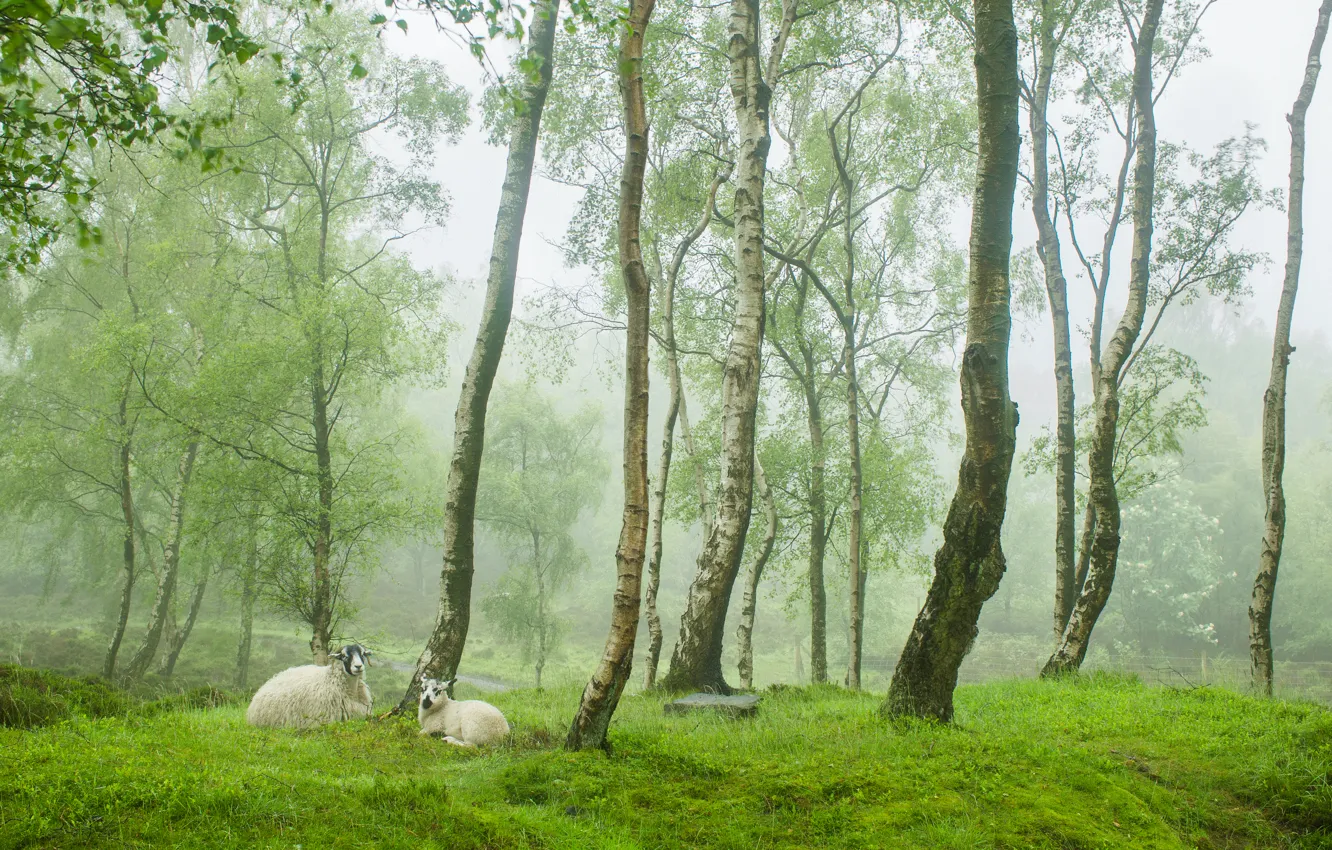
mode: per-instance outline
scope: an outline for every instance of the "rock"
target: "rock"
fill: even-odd
[[[665,704],[664,709],[665,714],[681,714],[697,711],[712,711],[734,717],[756,716],[760,697],[754,694],[742,694],[727,696],[699,692]]]

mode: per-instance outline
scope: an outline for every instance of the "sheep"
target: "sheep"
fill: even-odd
[[[373,699],[364,678],[364,670],[371,651],[353,643],[332,654],[328,665],[307,665],[290,668],[273,676],[255,694],[246,713],[247,724],[257,726],[305,728],[370,715]]]
[[[509,734],[510,728],[502,713],[494,706],[479,700],[452,700],[447,692],[457,679],[443,681],[427,678],[422,680],[422,686],[418,717],[421,728],[420,734],[436,736],[453,745],[464,747],[474,747],[498,742]]]

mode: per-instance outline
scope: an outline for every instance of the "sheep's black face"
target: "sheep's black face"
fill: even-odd
[[[440,701],[441,697],[446,696],[446,689],[444,683],[438,680],[426,678],[422,680],[422,684],[420,702],[420,708],[424,710],[429,710],[435,702]]]
[[[446,701],[451,697],[451,691],[456,679],[444,681],[427,678],[423,678],[421,688],[420,708],[427,710],[435,703]]]
[[[346,674],[350,676],[357,676],[362,674],[372,652],[356,644],[352,644],[344,647],[337,652],[334,657],[340,661]]]

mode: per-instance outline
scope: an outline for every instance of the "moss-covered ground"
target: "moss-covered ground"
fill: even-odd
[[[663,716],[661,694],[626,696],[613,727],[614,754],[564,752],[559,745],[578,695],[576,688],[489,695],[516,727],[510,744],[475,754],[417,735],[415,718],[342,724],[306,732],[249,729],[239,703],[210,708],[72,710],[66,719],[30,730],[0,728],[0,847],[100,847],[117,846],[367,848],[1233,848],[1332,847],[1332,713],[1315,705],[1258,700],[1218,690],[1146,687],[1132,680],[1097,676],[1056,682],[1012,682],[960,688],[955,726],[884,722],[877,716],[878,697],[825,687],[767,691],[757,719]]]

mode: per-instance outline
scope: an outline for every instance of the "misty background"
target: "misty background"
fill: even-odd
[[[1158,484],[1125,505],[1124,549],[1114,595],[1093,641],[1089,664],[1136,669],[1176,681],[1208,676],[1242,678],[1247,665],[1247,600],[1257,564],[1263,514],[1259,469],[1261,400],[1268,372],[1286,236],[1284,212],[1269,208],[1246,213],[1234,241],[1271,259],[1249,277],[1250,295],[1231,305],[1207,297],[1172,313],[1161,340],[1195,357],[1207,378],[1207,425],[1187,437]],[[592,269],[566,266],[562,248],[582,190],[541,175],[534,182],[525,223],[515,318],[499,380],[509,386],[528,385],[563,414],[598,408],[605,471],[599,503],[582,514],[571,535],[587,560],[553,601],[564,631],[545,669],[544,682],[584,681],[599,655],[609,621],[621,508],[622,351],[615,332],[589,332],[578,337],[558,382],[548,368],[556,358],[519,321],[536,317],[523,301],[550,287],[577,289],[595,281]],[[1332,663],[1332,627],[1323,614],[1332,603],[1332,450],[1327,418],[1332,409],[1332,158],[1316,154],[1332,143],[1332,101],[1321,95],[1309,113],[1304,260],[1289,379],[1288,526],[1273,628],[1282,684],[1314,687],[1320,666]],[[458,386],[475,331],[505,158],[505,148],[491,145],[477,113],[488,76],[466,50],[422,16],[407,15],[408,31],[386,28],[381,37],[391,51],[436,59],[472,94],[473,121],[456,144],[440,147],[431,176],[445,186],[452,203],[446,226],[414,235],[402,246],[418,267],[440,269],[451,279],[447,299],[453,329],[443,381],[407,391],[407,404],[441,457],[448,458]],[[1251,126],[1268,147],[1259,172],[1264,187],[1285,189],[1289,142],[1284,116],[1298,87],[1316,1],[1272,0],[1261,5],[1227,0],[1209,10],[1200,32],[1210,55],[1185,69],[1157,107],[1160,137],[1203,151]],[[1026,473],[1020,458],[1055,417],[1049,316],[1035,311],[1016,317],[1010,363],[1011,395],[1020,404],[1019,455],[1011,482],[1005,533],[1008,574],[982,615],[980,636],[962,671],[963,680],[1036,673],[1051,644],[1053,485],[1048,472]],[[0,657],[20,663],[83,671],[97,670],[114,604],[112,583],[90,584],[75,571],[50,560],[16,529],[0,557]],[[385,665],[374,674],[396,684],[434,624],[441,553],[434,541],[382,547],[377,570],[356,577],[349,596],[357,614],[340,625],[341,636],[371,646]],[[867,604],[865,687],[882,690],[924,594],[938,521],[907,553],[870,553]],[[800,681],[808,631],[799,554],[776,558],[762,584],[755,636],[755,685]],[[514,557],[507,544],[480,528],[472,629],[460,673],[520,685],[532,683],[531,663],[479,602],[494,592]],[[177,669],[178,680],[217,680],[235,641],[236,593],[218,581]],[[698,526],[668,521],[659,604],[669,653],[701,540]],[[308,629],[267,612],[256,629],[253,682],[302,659]],[[847,566],[829,550],[829,674],[840,680],[847,653]],[[654,472],[667,386],[654,348],[649,466]],[[944,496],[953,491],[958,442],[937,440],[934,467]],[[1013,249],[1028,250],[1036,239],[1029,207],[1020,192]],[[1070,315],[1086,315],[1090,297],[1085,280],[1070,275]],[[964,247],[968,212],[963,197],[950,218],[953,242]],[[1087,373],[1086,341],[1074,324],[1075,372]],[[735,592],[726,628],[733,635],[741,596]],[[504,67],[507,45],[491,45],[494,65]],[[444,462],[429,470],[442,490]],[[959,431],[954,381],[951,431]],[[726,670],[734,670],[733,646],[727,645]],[[395,140],[378,140],[392,157]]]

